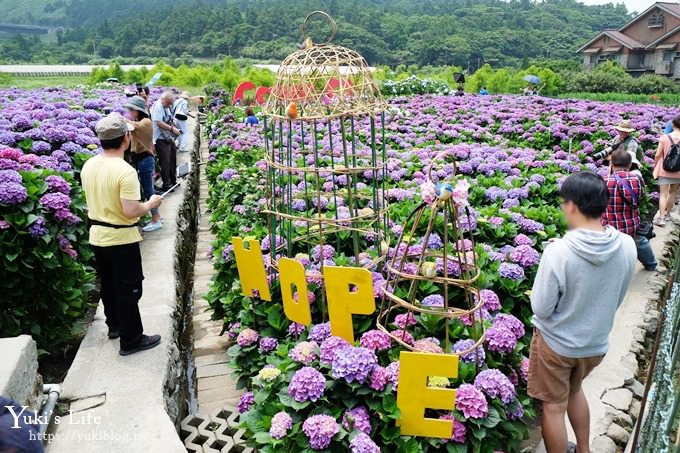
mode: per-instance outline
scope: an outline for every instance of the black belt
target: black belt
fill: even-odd
[[[101,226],[110,228],[119,229],[130,228],[139,226],[139,223],[135,223],[131,225],[117,225],[92,219],[88,218],[89,227],[90,226]]]

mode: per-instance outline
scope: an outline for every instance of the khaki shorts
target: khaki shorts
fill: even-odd
[[[531,345],[528,379],[528,394],[534,398],[549,403],[562,403],[567,401],[570,395],[577,393],[581,388],[583,380],[589,375],[594,368],[602,362],[604,355],[595,357],[579,358],[570,358],[559,355],[547,345],[539,331],[535,329]]]

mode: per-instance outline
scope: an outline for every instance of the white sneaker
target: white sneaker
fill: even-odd
[[[162,220],[161,222],[160,220],[156,222],[151,222],[144,226],[142,229],[143,232],[152,232],[161,229],[163,226]]]

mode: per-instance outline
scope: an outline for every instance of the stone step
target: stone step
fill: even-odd
[[[197,383],[198,391],[200,392],[211,389],[218,388],[231,388],[235,387],[235,384],[231,376],[232,375],[220,375],[216,376],[203,378],[198,379]]]
[[[215,354],[215,353],[210,354],[201,356],[195,356],[195,362],[196,366],[199,367],[212,364],[225,363],[229,362],[229,358],[226,353],[219,353]]]

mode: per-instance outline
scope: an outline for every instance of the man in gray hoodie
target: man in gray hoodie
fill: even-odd
[[[581,387],[582,381],[602,360],[608,349],[608,337],[612,327],[616,311],[622,302],[630,284],[636,261],[636,248],[633,238],[608,226],[602,226],[601,217],[608,204],[608,192],[606,184],[597,174],[581,171],[567,178],[561,187],[562,208],[570,230],[563,238],[547,246],[542,257],[531,295],[534,331],[530,354],[528,394],[543,402],[542,433],[548,453],[563,453],[574,449],[578,453],[590,453],[589,442],[590,417],[588,404]],[[566,412],[577,438],[577,446],[569,445],[565,421]]]

